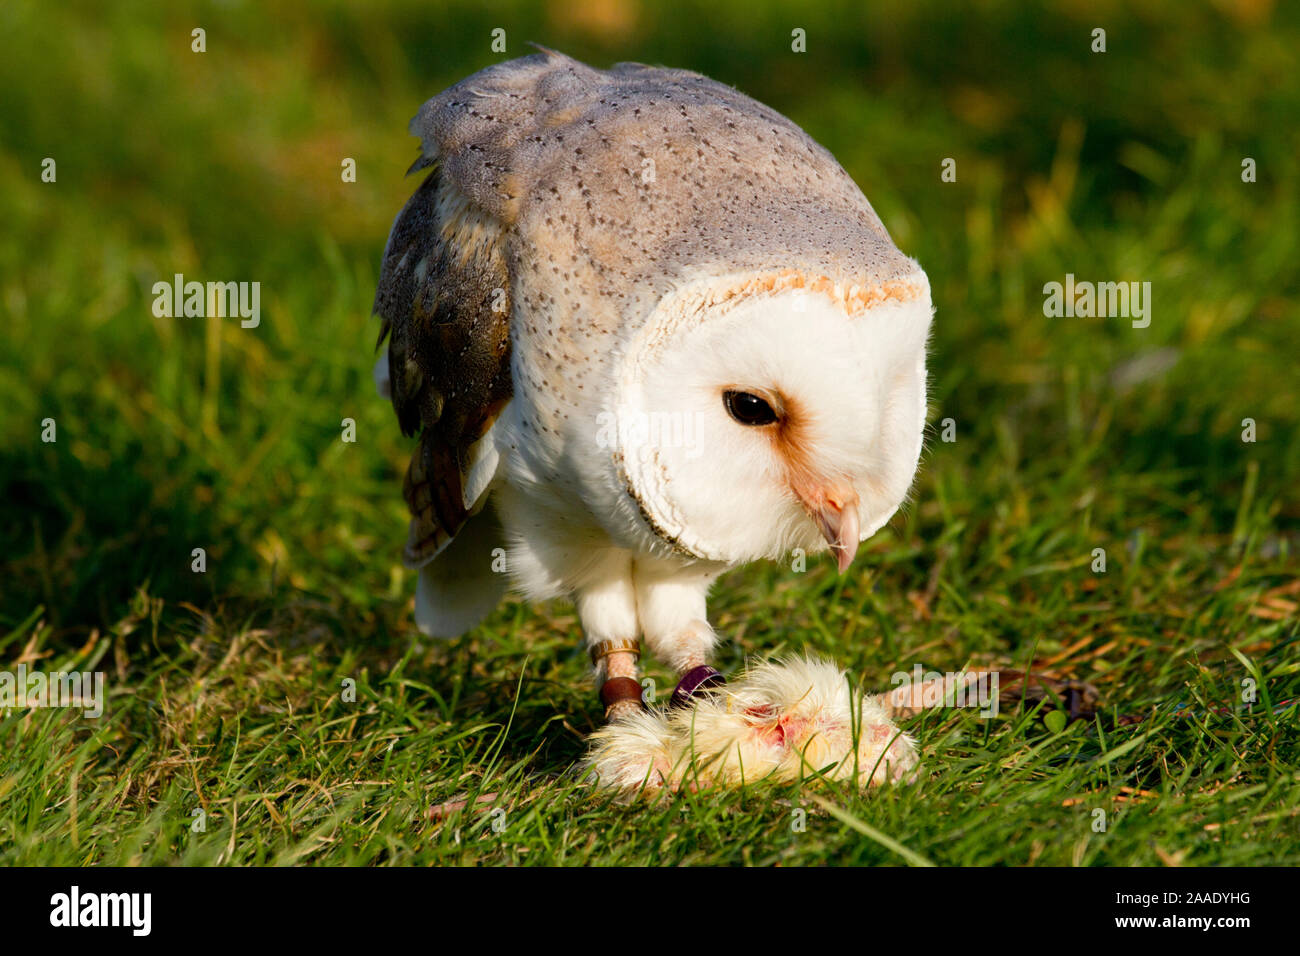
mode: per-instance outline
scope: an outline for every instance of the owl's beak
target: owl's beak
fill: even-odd
[[[812,482],[802,487],[795,487],[795,492],[835,554],[839,571],[843,573],[853,561],[859,542],[858,495],[849,482],[841,480]]]

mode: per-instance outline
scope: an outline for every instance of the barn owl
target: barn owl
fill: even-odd
[[[475,626],[511,590],[531,601],[564,595],[575,602],[611,732],[618,773],[637,773],[643,757],[671,778],[669,720],[644,708],[637,664],[643,646],[679,676],[673,704],[712,700],[763,725],[786,718],[799,701],[836,699],[833,723],[855,704],[837,697],[843,676],[833,665],[804,662],[729,686],[709,663],[716,639],[705,609],[709,586],[727,569],[793,552],[829,551],[843,573],[860,545],[890,519],[908,494],[922,449],[926,402],[925,352],[932,311],[928,277],[894,243],[863,194],[831,155],[788,119],[735,90],[694,73],[629,63],[600,71],[552,51],[543,52],[483,69],[428,101],[410,124],[422,147],[411,171],[431,170],[396,219],[385,249],[375,305],[389,347],[376,366],[376,385],[393,403],[402,432],[419,436],[403,487],[412,516],[403,560],[418,571],[414,620],[426,634],[451,638]]]

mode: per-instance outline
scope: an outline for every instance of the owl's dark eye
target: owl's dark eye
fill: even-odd
[[[736,390],[728,390],[723,393],[724,405],[729,415],[740,424],[748,426],[761,426],[771,424],[778,420],[777,414],[766,400],[752,393]]]

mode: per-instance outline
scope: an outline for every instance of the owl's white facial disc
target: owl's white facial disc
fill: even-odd
[[[843,569],[860,542],[878,530],[902,504],[913,479],[922,446],[925,411],[925,349],[932,310],[928,288],[922,275],[913,299],[886,299],[852,316],[830,296],[799,291],[753,297],[688,321],[654,321],[627,355],[619,409],[623,478],[644,519],[661,538],[698,557],[733,563],[780,556],[795,548],[836,551]]]

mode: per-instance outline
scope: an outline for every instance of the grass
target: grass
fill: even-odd
[[[793,14],[772,3],[599,3],[574,20],[525,4],[434,11],[425,4],[226,6],[17,2],[0,11],[0,218],[0,667],[106,671],[109,706],[99,721],[56,709],[0,712],[0,864],[824,864],[1255,865],[1300,863],[1300,578],[1300,378],[1295,367],[1300,281],[1300,85],[1292,67],[1300,30],[1296,9],[1264,3],[1047,5],[837,4]],[[628,58],[694,68],[736,85],[792,117],[839,157],[935,287],[931,433],[912,504],[865,547],[849,575],[760,564],[726,576],[710,604],[725,670],[754,657],[806,649],[828,654],[882,690],[896,671],[984,665],[1026,668],[1094,683],[1104,704],[1097,718],[1062,727],[1039,708],[1009,708],[993,721],[956,709],[909,720],[929,771],[920,786],[864,795],[821,784],[686,795],[664,805],[619,806],[581,786],[571,770],[598,718],[571,606],[506,604],[475,632],[450,644],[423,641],[410,623],[414,579],[398,562],[406,525],[398,487],[409,447],[368,379],[378,321],[368,318],[383,237],[409,191],[407,119],[427,96],[491,61],[490,30],[502,26],[514,56],[530,38],[601,65]],[[151,284],[179,272],[193,279],[261,281],[263,324],[153,317]],[[1153,323],[1043,317],[1041,286],[1070,272],[1081,279],[1152,281]],[[429,806],[485,795],[479,809],[430,820]],[[1108,52],[1087,51],[1098,21],[1108,29]],[[808,54],[789,52],[794,26],[808,30]],[[189,51],[194,26],[207,29],[207,53]],[[940,182],[942,158],[957,159],[957,183]],[[357,159],[358,182],[340,181],[342,158]],[[1256,159],[1258,182],[1241,182],[1242,157]],[[57,182],[40,181],[42,158],[57,160]],[[190,570],[194,547],[207,550],[206,573]],[[1247,711],[1239,698],[1248,677],[1259,697]],[[340,441],[342,419],[355,419],[357,442]],[[56,420],[57,442],[41,442],[43,419]]]

